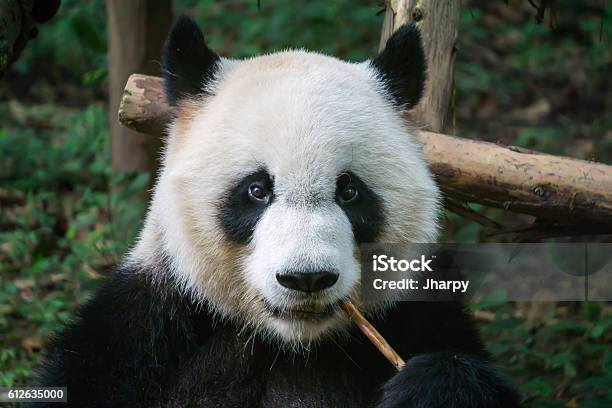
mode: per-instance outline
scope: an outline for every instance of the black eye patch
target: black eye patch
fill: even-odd
[[[248,243],[251,238],[256,225],[268,206],[273,201],[273,182],[269,174],[266,170],[262,169],[239,180],[230,190],[221,202],[218,213],[218,217],[221,225],[225,233],[230,241],[242,244]],[[259,202],[253,199],[253,185],[260,189],[265,189],[269,195],[269,199],[264,201]]]
[[[351,222],[355,240],[359,243],[375,242],[377,238],[382,230],[384,221],[382,201],[360,178],[353,173],[349,172],[344,172],[338,176],[337,182],[335,199],[337,203],[343,210]]]

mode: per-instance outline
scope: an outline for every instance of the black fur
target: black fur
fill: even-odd
[[[382,202],[380,198],[355,174],[348,172],[341,175],[338,179],[336,190],[336,201],[343,210],[349,219],[352,225],[353,232],[356,242],[361,243],[370,243],[375,241],[384,226],[384,220]],[[356,199],[349,203],[342,203],[338,196],[348,180],[358,190],[358,195]]]
[[[265,210],[273,201],[273,196],[267,204],[255,203],[250,200],[248,193],[249,186],[254,182],[259,182],[273,195],[273,182],[270,176],[266,170],[261,169],[254,173],[245,177],[241,180],[230,190],[225,199],[221,201],[218,212],[220,223],[227,237],[230,241],[243,244],[248,242],[251,238],[256,225]]]
[[[162,66],[165,92],[168,103],[174,106],[182,98],[206,93],[206,85],[213,79],[220,60],[219,56],[208,48],[204,40],[203,34],[195,22],[187,17],[183,16],[176,21],[170,32],[163,49]]]
[[[426,77],[426,61],[420,33],[417,27],[413,24],[408,24],[401,27],[389,38],[383,51],[376,56],[371,62],[372,66],[379,72],[392,99],[399,108],[406,109],[413,107],[418,103],[423,93]]]
[[[404,358],[412,358],[399,374],[360,333],[353,331],[350,340],[323,341],[303,355],[282,351],[256,337],[240,336],[232,322],[214,322],[205,307],[199,307],[177,293],[173,281],[153,283],[149,277],[169,276],[167,271],[145,271],[123,270],[109,278],[91,301],[79,311],[77,319],[49,344],[38,386],[68,386],[68,405],[76,407],[286,407],[372,407],[436,407],[515,407],[519,398],[510,384],[487,360],[474,325],[458,303],[401,303],[383,320],[373,320],[374,324]]]
[[[383,386],[383,396],[378,408],[404,408],[406,401],[411,401],[411,407],[420,408],[448,407],[495,408],[516,407],[519,403],[519,396],[507,377],[483,358],[448,352],[435,353],[419,355],[409,360],[405,368]]]
[[[38,23],[44,23],[50,20],[57,12],[60,6],[61,0],[34,0],[31,11],[32,18]]]

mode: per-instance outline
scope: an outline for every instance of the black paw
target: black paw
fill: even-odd
[[[406,366],[383,385],[383,396],[377,408],[435,408],[439,407],[452,408],[512,408],[520,406],[520,395],[509,378],[488,362],[479,358],[466,355],[447,353],[437,353],[419,355],[408,360]]]

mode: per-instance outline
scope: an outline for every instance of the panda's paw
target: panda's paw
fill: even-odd
[[[514,385],[502,372],[483,359],[467,355],[447,353],[435,353],[418,355],[408,360],[405,367],[384,384],[382,398],[377,408],[398,408],[402,407],[425,408],[443,407],[448,408],[511,408],[520,406],[520,396]]]

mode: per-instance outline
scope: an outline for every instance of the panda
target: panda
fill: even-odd
[[[419,31],[410,24],[393,33],[381,54],[363,63],[350,63],[313,52],[290,50],[242,60],[224,59],[209,49],[197,24],[182,16],[172,28],[163,49],[164,92],[173,112],[160,171],[144,226],[137,242],[117,271],[109,277],[63,332],[51,340],[39,374],[39,386],[67,386],[68,405],[80,407],[517,407],[521,399],[512,381],[494,366],[468,313],[459,302],[365,302],[360,296],[360,245],[364,243],[423,243],[436,241],[441,196],[411,127],[400,113],[418,104],[426,77],[426,64]],[[397,372],[357,330],[338,304],[350,297],[408,364]]]

